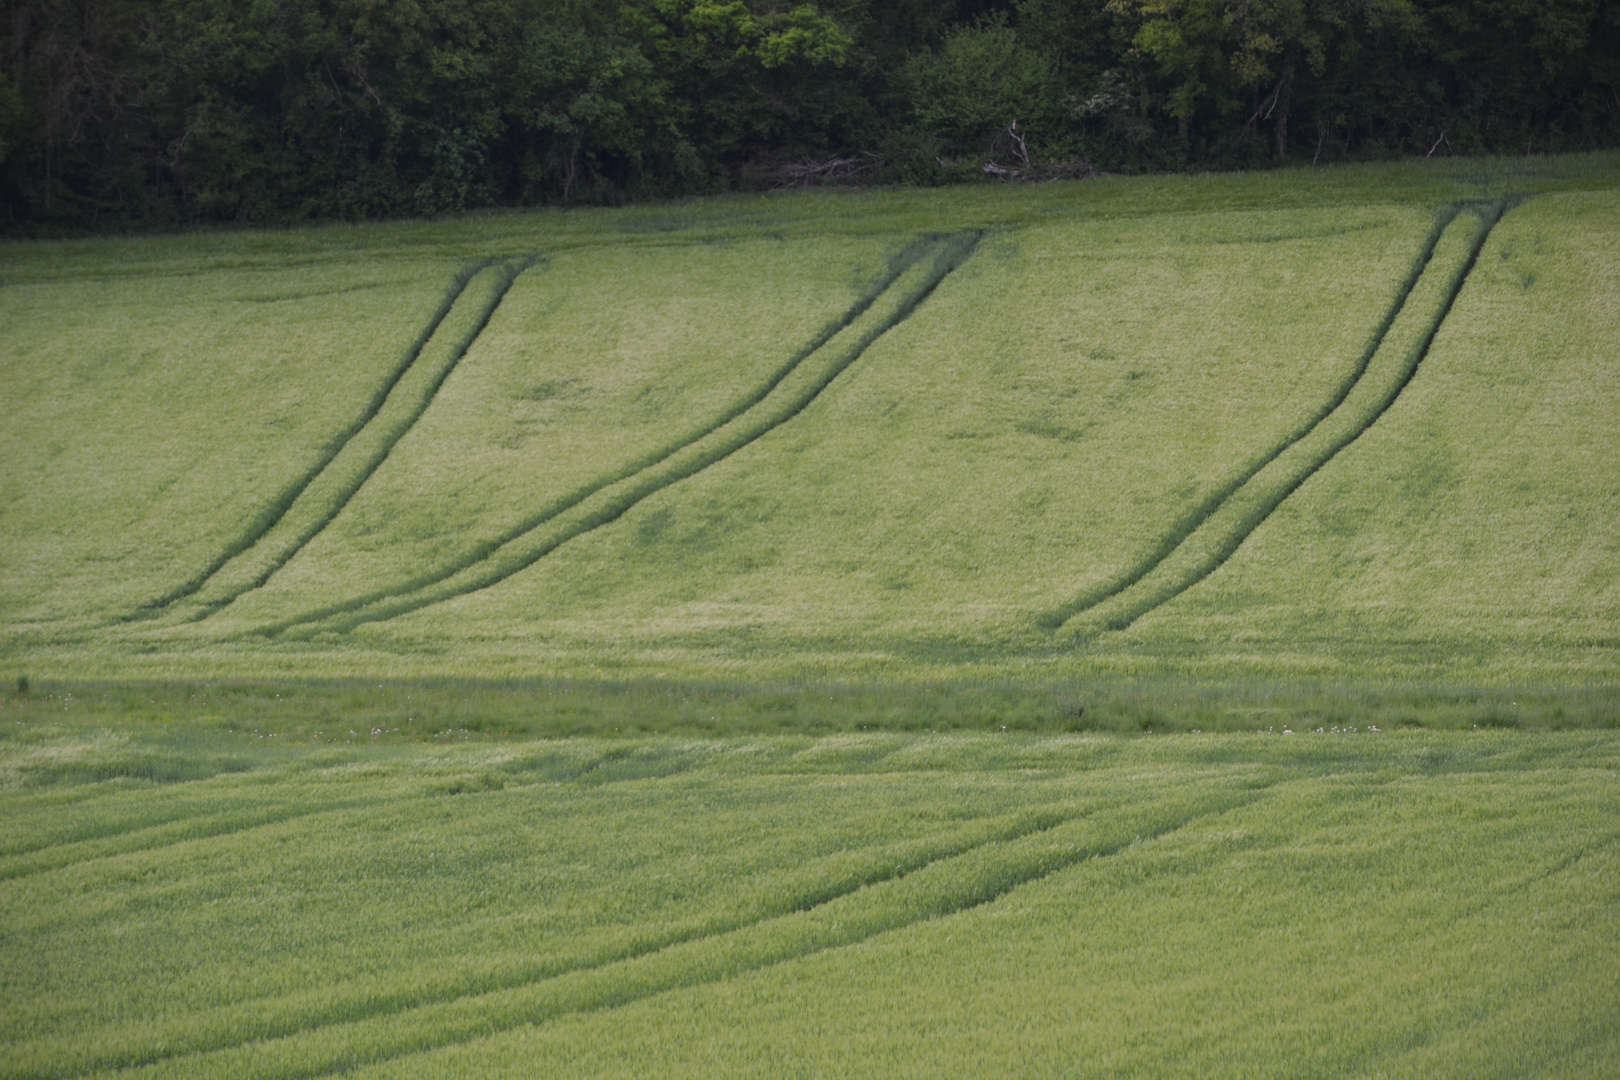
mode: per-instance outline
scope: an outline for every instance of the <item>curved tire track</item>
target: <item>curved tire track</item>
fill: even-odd
[[[1266,789],[1209,794],[1150,807],[1126,807],[1116,820],[1097,822],[1093,813],[1030,813],[999,837],[900,866],[807,903],[732,928],[654,947],[644,952],[486,992],[478,992],[298,1030],[281,1037],[251,1039],[207,1052],[164,1057],[139,1063],[129,1072],[148,1077],[248,1076],[292,1080],[326,1076],[447,1047],[521,1026],[623,1006],[664,992],[722,981],[992,903],[1014,890],[1090,859],[1109,857],[1183,829],[1197,821],[1239,809],[1266,797]]]
[[[176,1044],[172,1037],[161,1040],[161,1050],[146,1052],[129,1047],[84,1057],[67,1069],[49,1075],[82,1077],[107,1068],[157,1068],[188,1060],[216,1064],[261,1040],[308,1040],[324,1030],[385,1023],[392,1017],[415,1011],[447,1007],[461,1001],[517,992],[554,980],[578,977],[745,932],[766,923],[810,912],[858,892],[912,875],[929,867],[997,845],[1010,843],[1087,816],[1089,811],[1072,805],[1053,806],[971,821],[949,837],[925,837],[908,843],[875,845],[863,853],[866,862],[830,880],[808,883],[745,916],[669,929],[585,963],[536,964],[532,968],[457,986],[449,991],[419,989],[347,1003],[329,1016],[296,1016],[288,1022],[242,1026],[239,1022],[216,1038],[195,1038]],[[38,1074],[25,1072],[0,1074],[14,1080],[34,1080]]]

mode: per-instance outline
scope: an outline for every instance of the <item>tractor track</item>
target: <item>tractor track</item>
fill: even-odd
[[[821,889],[736,924],[653,944],[625,955],[494,986],[413,1002],[378,1002],[378,1007],[203,1048],[125,1057],[119,1062],[86,1063],[62,1075],[81,1077],[111,1066],[123,1074],[156,1077],[252,1076],[280,1080],[309,1080],[453,1046],[526,1025],[618,1008],[672,990],[720,982],[991,904],[1015,890],[1092,859],[1106,859],[1266,798],[1269,786],[1256,790],[1225,792],[1126,814],[1120,821],[1094,822],[1095,813],[1055,807],[1013,815],[978,841],[948,843],[875,871]]]
[[[1038,620],[1046,630],[1070,632],[1081,638],[1124,629],[1214,573],[1295,490],[1374,425],[1385,414],[1413,378],[1476,263],[1481,249],[1500,218],[1517,203],[1509,199],[1480,204],[1454,204],[1441,211],[1413,266],[1354,368],[1325,404],[1254,463],[1190,511],[1152,551],[1124,573]],[[1340,413],[1353,393],[1364,384],[1368,371],[1425,274],[1432,270],[1434,255],[1443,235],[1466,213],[1479,220],[1466,254],[1454,269],[1436,310],[1391,382],[1357,423],[1308,454],[1268,494],[1256,495],[1253,490],[1263,475]],[[1247,495],[1257,502],[1214,546],[1210,554],[1166,583],[1150,579],[1195,537],[1208,532],[1219,513]],[[1122,602],[1099,619],[1085,619],[1118,597]],[[1131,597],[1132,589],[1145,595]]]
[[[381,621],[493,586],[528,567],[569,541],[613,522],[643,500],[710,467],[796,417],[877,340],[905,320],[978,248],[982,231],[920,237],[897,255],[872,289],[754,391],[700,431],[659,452],[577,490],[495,540],[480,546],[462,560],[412,581],[308,612],[295,618],[253,630],[248,634],[310,636],[328,630],[343,632],[363,623]],[[783,390],[783,383],[806,370],[810,362],[894,289],[919,265],[925,266],[920,280],[912,283],[889,313],[836,355],[804,386]]]
[[[304,510],[311,518],[279,549],[269,554],[246,582],[230,586],[183,615],[183,622],[201,621],[267,581],[331,523],[426,411],[442,386],[485,329],[516,278],[538,261],[534,256],[509,260],[482,259],[465,266],[453,279],[433,316],[356,420],[331,440],[314,466],[273,500],[250,524],[248,529],[200,574],[124,618],[125,622],[170,615],[176,604],[201,592],[237,560],[252,557],[282,523]],[[483,303],[466,335],[427,376],[414,401],[394,401],[396,394],[421,365],[423,354],[472,283],[483,273],[494,270],[496,287]],[[319,493],[320,482],[342,466],[341,458],[353,446],[362,458],[352,464],[348,478],[330,477],[337,485],[336,492]],[[360,440],[370,433],[377,444],[361,450]],[[405,415],[389,418],[384,412],[392,404]],[[324,498],[324,506],[305,506],[313,499]]]

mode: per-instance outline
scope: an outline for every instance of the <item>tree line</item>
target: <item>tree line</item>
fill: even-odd
[[[441,214],[480,206],[599,202],[805,183],[937,183],[976,178],[1249,167],[1423,154],[1550,152],[1620,146],[1620,0],[703,0],[0,0],[0,195],[9,232],[161,227],[192,222],[267,222]]]

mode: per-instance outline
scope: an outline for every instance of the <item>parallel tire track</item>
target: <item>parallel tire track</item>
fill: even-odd
[[[331,523],[426,411],[445,382],[482,333],[517,277],[537,260],[528,258],[503,262],[487,260],[467,268],[457,276],[440,307],[401,364],[373,398],[360,421],[345,431],[318,465],[272,505],[253,528],[252,540],[215,564],[182,593],[172,594],[164,604],[153,604],[153,614],[202,591],[240,560],[262,559],[247,580],[231,584],[186,615],[185,621],[198,622],[262,585]],[[494,288],[479,306],[463,338],[427,371],[421,388],[405,386],[423,364],[423,353],[474,280],[488,269],[495,272]],[[280,545],[267,553],[260,549],[275,542],[278,527],[301,516],[308,518],[291,536],[281,538]],[[415,390],[415,400],[394,399]],[[321,491],[322,484],[336,485],[336,491]],[[367,436],[375,445],[361,446]],[[344,461],[358,453],[359,461]]]
[[[1077,615],[1100,604],[1137,583],[1162,562],[1237,491],[1274,460],[1304,438],[1343,402],[1363,375],[1427,267],[1444,231],[1459,212],[1455,206],[1442,209],[1409,271],[1356,364],[1322,406],[1243,470],[1183,515],[1154,548],[1120,574],[1038,619],[1038,623],[1043,629],[1056,630]]]
[[[455,564],[401,586],[372,593],[258,629],[255,633],[273,636],[299,630],[298,637],[326,631],[343,632],[363,623],[390,619],[427,606],[490,587],[534,564],[569,540],[613,522],[644,499],[719,462],[798,415],[879,338],[910,316],[944,279],[971,256],[983,235],[979,231],[943,237],[929,236],[907,247],[874,289],[749,396],[708,427],[644,464],[639,462],[577,492]],[[898,287],[905,290],[892,311],[840,351],[836,338],[854,326],[882,296]],[[817,369],[810,361],[830,346],[834,354]],[[790,377],[814,371],[802,386],[790,385]],[[923,265],[919,280],[907,282],[908,270]]]
[[[167,818],[0,852],[0,882],[123,856],[159,852],[188,843],[237,836],[247,832],[289,822],[301,822],[320,815],[370,808],[384,801],[394,808],[409,800],[438,797],[435,791],[406,790],[380,796],[322,798],[320,793],[303,793],[295,803],[267,802],[248,809],[198,811],[182,807]],[[603,779],[593,775],[623,759],[628,750],[609,749],[563,776],[548,776],[549,781],[595,786],[667,779],[701,767],[701,762],[689,761],[655,774]],[[518,785],[526,782],[520,775],[509,778]],[[241,773],[222,774],[234,781]],[[221,773],[197,783],[221,779]]]
[[[155,852],[188,843],[221,838],[333,811],[343,811],[372,805],[376,800],[352,799],[314,805],[304,804],[292,807],[263,807],[247,812],[220,812],[204,817],[180,818],[139,828],[117,831],[100,836],[71,841],[0,858],[0,881],[26,877],[122,856]]]
[[[908,867],[801,908],[725,931],[671,944],[630,957],[542,978],[526,984],[305,1030],[286,1037],[247,1042],[212,1052],[179,1056],[146,1063],[129,1072],[144,1077],[255,1077],[295,1080],[329,1075],[450,1046],[524,1025],[622,1006],[674,989],[703,985],[865,941],[878,935],[992,903],[1022,885],[1033,883],[1088,859],[1108,857],[1176,831],[1200,819],[1238,809],[1265,797],[1264,789],[1204,796],[1191,802],[1134,813],[1099,828],[1091,815],[1032,818],[1029,827],[1015,835]]]
[[[317,815],[367,808],[384,801],[395,807],[410,799],[437,797],[437,790],[406,790],[383,796],[321,798],[320,793],[303,793],[294,804],[271,800],[248,809],[211,809],[204,811],[182,806],[168,817],[0,851],[0,882],[117,857],[161,851],[187,843],[231,836],[287,822],[306,820]],[[596,774],[626,759],[631,750],[612,747],[564,772],[545,775],[544,782],[599,786],[668,779],[702,767],[702,761],[684,761],[656,773],[607,778]],[[222,773],[190,783],[239,782],[244,773]],[[534,782],[521,772],[507,779],[517,785]],[[72,813],[74,803],[62,803],[62,813]]]
[[[410,369],[473,278],[493,261],[485,259],[470,263],[456,274],[432,317],[358,417],[326,444],[317,460],[308,471],[285,488],[261,511],[212,563],[191,579],[141,606],[121,621],[128,621],[151,617],[170,605],[198,591],[231,560],[257,543],[285,514],[299,496],[363,428],[375,417],[394,388]]]
[[[1078,637],[1127,628],[1148,612],[1169,601],[1219,569],[1288,496],[1381,418],[1411,381],[1474,266],[1485,242],[1500,217],[1512,206],[1506,200],[1483,205],[1455,205],[1442,212],[1425,243],[1419,257],[1354,370],[1324,406],[1264,456],[1194,509],[1149,555],[1120,576],[1042,619],[1047,629],[1067,628]],[[1436,311],[1395,373],[1396,377],[1359,420],[1320,447],[1310,448],[1307,441],[1340,415],[1352,393],[1363,386],[1368,370],[1431,264],[1442,236],[1465,210],[1479,220],[1466,253],[1446,284]],[[1246,499],[1255,502],[1205,556],[1167,582],[1153,580],[1194,537],[1220,525],[1218,515]],[[1304,461],[1292,465],[1293,472],[1267,492],[1257,490],[1265,484],[1264,473],[1289,466],[1284,457],[1304,443]],[[1117,598],[1122,601],[1097,618],[1084,619]]]
[[[937,237],[921,237],[894,255],[876,282],[843,313],[823,327],[812,340],[768,376],[765,381],[709,423],[560,497],[497,537],[474,547],[470,553],[451,567],[414,578],[399,585],[373,591],[343,602],[318,608],[270,629],[274,632],[363,608],[379,601],[425,589],[478,562],[574,508],[601,491],[661,463],[710,435],[758,405],[807,359],[864,314],[910,267],[927,254]]]
[[[292,543],[276,553],[246,587],[237,589],[214,601],[189,621],[199,621],[231,603],[241,595],[258,588],[327,527],[348,504],[432,404],[442,386],[482,334],[518,276],[535,264],[536,259],[528,258],[502,264],[492,293],[479,309],[471,327],[441,365],[429,373],[427,383],[416,401],[409,403],[406,413],[381,435],[380,441],[315,519],[300,531]]]

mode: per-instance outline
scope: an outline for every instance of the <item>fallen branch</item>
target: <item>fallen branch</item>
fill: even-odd
[[[767,182],[776,187],[832,183],[843,184],[858,184],[868,181],[878,173],[884,161],[880,154],[867,153],[856,156],[833,156],[825,158],[811,158],[781,163],[768,170],[764,175]]]
[[[1025,170],[1029,169],[1031,164],[1025,140],[1017,131],[1017,122],[1015,118],[1007,129],[1007,133],[1015,144],[1018,155],[1022,162]]]
[[[980,169],[985,175],[1011,182],[1031,182],[1046,183],[1063,179],[1095,179],[1104,175],[1083,158],[1077,157],[1066,163],[1037,167],[1020,168],[1004,166],[990,160],[983,164]]]

